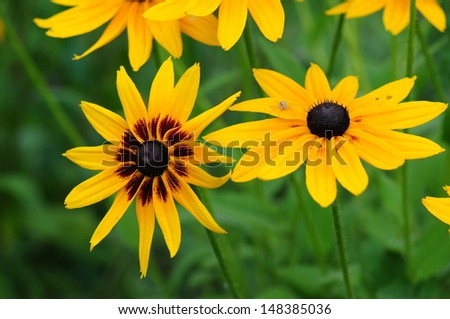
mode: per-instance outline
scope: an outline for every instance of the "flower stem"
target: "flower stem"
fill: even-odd
[[[249,61],[251,68],[255,68],[259,65],[258,64],[256,53],[250,28],[248,24],[248,22],[244,30],[244,39],[247,52]]]
[[[85,145],[83,139],[76,129],[69,117],[62,106],[52,92],[45,80],[36,63],[29,54],[24,45],[19,38],[14,28],[7,15],[3,16],[4,20],[6,37],[19,60],[22,64],[26,72],[34,84],[37,90],[43,99],[62,130],[72,145]]]
[[[419,25],[418,25],[416,31],[421,48],[423,54],[426,62],[430,77],[435,88],[437,94],[440,100],[444,101],[448,100],[447,99],[441,80],[441,79],[437,71],[436,72],[436,67],[434,62],[429,51],[424,35]]]
[[[332,205],[332,210],[334,226],[339,255],[342,273],[347,293],[347,298],[354,298],[353,292],[350,280],[346,251],[344,243],[343,234],[340,215],[337,198]]]
[[[340,43],[342,39],[343,27],[344,26],[345,16],[341,15],[339,19],[338,25],[334,37],[333,44],[327,71],[326,73],[328,77],[330,76],[333,70],[337,53]]]
[[[402,200],[403,233],[404,241],[404,245],[405,259],[407,271],[408,275],[410,273],[411,261],[411,245],[410,222],[410,212],[408,206],[409,202],[408,173],[408,163],[405,163],[401,170],[401,178]],[[406,76],[411,77],[413,76],[414,54],[415,43],[416,15],[416,0],[411,0],[410,15],[410,20],[408,38],[407,53]],[[405,133],[407,132],[407,129],[404,129]]]
[[[236,298],[244,298],[245,296],[243,289],[243,286],[241,278],[239,275],[239,268],[235,258],[234,257],[229,243],[227,240],[226,235],[219,234],[219,235],[207,229],[206,231],[212,247],[220,266],[220,268],[229,287],[235,299]],[[195,188],[196,192],[200,196],[202,201],[211,213],[211,207],[209,199],[206,193],[200,188]]]
[[[327,265],[324,250],[316,229],[315,225],[311,219],[311,217],[303,199],[302,189],[298,181],[293,173],[289,175],[291,183],[294,187],[297,196],[298,202],[298,212],[294,215],[297,216],[303,215],[305,220],[306,226],[308,231],[318,259],[320,267],[322,273],[327,273]],[[297,218],[292,222],[292,226],[295,230],[294,234],[298,234],[298,222]],[[296,243],[297,241],[293,239],[293,243]]]

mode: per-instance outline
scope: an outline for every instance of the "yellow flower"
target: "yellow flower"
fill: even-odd
[[[411,0],[406,0],[346,0],[346,1],[325,12],[329,15],[345,14],[347,18],[356,18],[366,16],[376,12],[384,8],[383,17],[383,22],[386,30],[390,32],[394,35],[398,34],[406,28],[410,22],[410,10]],[[416,0],[416,9],[436,28],[443,33],[446,27],[446,20],[445,13],[436,0]]]
[[[219,7],[218,37],[220,44],[225,50],[229,50],[238,41],[242,34],[247,20],[247,11],[249,11],[256,24],[265,37],[274,43],[283,36],[285,16],[283,7],[280,0],[211,0],[207,1],[201,0],[172,0],[155,6],[148,10],[144,15],[144,17],[154,20],[164,21],[188,16],[201,17],[212,13]]]
[[[427,157],[444,151],[439,145],[425,138],[393,130],[410,128],[426,122],[434,118],[445,110],[447,105],[443,103],[422,101],[399,103],[408,95],[414,84],[415,77],[401,79],[385,85],[357,99],[358,81],[353,75],[343,78],[332,90],[324,73],[319,66],[312,64],[306,73],[305,88],[282,74],[267,69],[254,69],[254,77],[268,97],[251,100],[234,105],[230,110],[266,113],[276,117],[253,122],[237,124],[214,132],[204,137],[208,142],[225,147],[239,147],[248,149],[238,162],[231,177],[234,182],[243,182],[256,178],[271,180],[284,176],[294,171],[306,161],[306,185],[313,199],[323,207],[330,205],[335,199],[337,191],[336,178],[346,190],[356,195],[364,191],[368,183],[368,177],[360,159],[380,169],[394,169],[402,165],[406,159],[414,159]]]
[[[438,198],[428,196],[422,199],[423,204],[427,209],[427,210],[437,218],[446,224],[450,225],[450,198]],[[445,185],[444,189],[450,197],[450,187]]]
[[[185,33],[196,40],[209,45],[219,45],[217,38],[217,18],[212,15],[207,15],[193,19],[186,18],[172,19],[163,22],[143,19],[142,14],[151,7],[158,3],[162,3],[162,0],[59,0],[53,0],[56,4],[72,7],[47,19],[33,19],[39,27],[49,29],[46,34],[51,37],[66,38],[83,34],[90,32],[110,21],[99,40],[85,52],[80,55],[75,55],[74,60],[80,59],[115,39],[127,28],[129,61],[135,72],[150,58],[153,38],[173,56],[177,58],[182,55],[182,42],[181,33]]]
[[[181,239],[180,222],[174,200],[181,204],[188,211],[205,227],[215,232],[226,233],[216,222],[188,184],[211,188],[219,187],[229,179],[229,174],[219,178],[211,175],[197,166],[209,162],[228,162],[233,159],[218,154],[196,140],[203,129],[225,111],[235,100],[240,93],[235,94],[216,106],[192,119],[188,120],[197,96],[200,76],[200,69],[198,63],[187,70],[174,87],[174,74],[172,61],[168,59],[163,63],[152,83],[147,109],[135,85],[122,66],[117,74],[117,88],[126,119],[98,105],[82,101],[81,107],[88,120],[99,134],[109,142],[96,147],[79,147],[68,150],[63,155],[81,167],[101,172],[81,183],[70,192],[65,200],[66,208],[78,208],[96,203],[118,192],[112,205],[96,229],[90,241],[92,249],[107,235],[123,215],[131,203],[136,197],[136,211],[139,228],[139,251],[140,269],[142,276],[146,276],[153,233],[156,219],[161,229],[172,258],[177,253]]]

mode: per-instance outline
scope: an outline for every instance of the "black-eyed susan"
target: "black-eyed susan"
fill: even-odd
[[[345,14],[346,19],[355,18],[366,16],[374,13],[384,8],[383,15],[383,22],[386,30],[390,32],[394,35],[398,34],[408,26],[410,21],[410,12],[411,0],[374,0],[370,1],[364,0],[346,0],[346,1],[326,11],[326,14],[331,15]],[[445,13],[439,4],[436,0],[416,0],[416,8],[435,28],[442,32],[446,29],[446,20]]]
[[[439,198],[427,196],[421,200],[423,204],[427,209],[430,213],[443,222],[450,225],[450,198]],[[450,197],[450,187],[445,185],[444,189]]]
[[[188,17],[177,19],[170,19],[163,22],[150,19],[143,19],[142,14],[156,4],[164,2],[163,0],[72,0],[54,0],[53,2],[70,8],[47,19],[34,19],[35,23],[42,28],[49,29],[46,34],[51,37],[66,38],[83,34],[93,31],[109,21],[108,25],[97,42],[81,55],[75,55],[74,60],[80,59],[112,41],[127,28],[129,61],[135,72],[149,59],[152,49],[153,38],[174,57],[179,58],[182,54],[182,40],[181,33],[184,33],[198,41],[213,46],[219,45],[217,38],[217,18],[213,15],[206,15],[192,20]]]
[[[81,183],[70,192],[65,200],[66,208],[78,208],[96,203],[118,192],[112,205],[96,229],[90,241],[92,249],[106,236],[120,219],[134,199],[136,199],[136,211],[139,228],[139,256],[141,273],[144,277],[147,272],[150,249],[156,218],[172,257],[177,253],[181,238],[180,222],[175,204],[175,200],[188,210],[203,226],[217,233],[226,233],[216,222],[188,184],[211,188],[219,187],[229,179],[229,174],[222,177],[213,177],[197,165],[209,162],[227,162],[232,160],[215,152],[196,140],[206,126],[230,107],[240,93],[237,93],[218,105],[188,121],[196,99],[199,83],[200,72],[198,63],[187,70],[174,87],[173,62],[169,59],[164,62],[154,79],[152,84],[147,109],[135,85],[122,66],[117,74],[117,88],[126,119],[94,103],[82,102],[81,107],[88,120],[99,134],[108,142],[101,146],[89,147],[79,147],[68,150],[64,155],[76,164],[88,169],[101,170],[101,172]]]
[[[241,123],[216,131],[204,137],[205,140],[223,147],[239,147],[248,149],[238,162],[232,174],[232,181],[243,182],[256,178],[267,180],[275,179],[291,173],[306,162],[306,185],[312,197],[322,206],[326,207],[334,201],[337,192],[336,179],[350,192],[357,195],[364,191],[368,183],[368,177],[360,159],[380,169],[394,169],[402,165],[406,159],[414,159],[427,157],[444,151],[441,147],[429,139],[393,130],[410,128],[426,122],[434,118],[445,110],[447,105],[443,103],[422,101],[399,103],[408,95],[414,84],[415,77],[402,79],[385,85],[357,99],[358,81],[353,75],[343,78],[332,90],[324,73],[319,66],[313,64],[307,71],[304,88],[291,79],[274,71],[263,69],[254,69],[254,77],[268,97],[251,100],[234,105],[230,110],[266,113],[277,117],[246,123]]]
[[[164,21],[189,16],[194,18],[209,15],[219,8],[218,16],[219,20],[218,29],[218,37],[220,44],[225,50],[229,50],[238,41],[242,34],[246,24],[248,11],[265,37],[274,43],[283,36],[285,16],[283,7],[280,0],[219,0],[204,1],[202,0],[174,0],[159,4],[149,9],[143,16],[155,20]]]

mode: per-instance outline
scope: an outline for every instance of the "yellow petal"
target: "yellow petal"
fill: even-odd
[[[216,131],[202,137],[210,143],[225,148],[232,148],[236,147],[245,148],[253,147],[259,145],[262,141],[266,140],[268,141],[273,140],[274,133],[291,128],[297,124],[296,122],[288,120],[274,118],[236,124]]]
[[[216,222],[207,209],[199,199],[190,187],[184,180],[180,179],[179,182],[179,191],[173,192],[173,196],[178,203],[179,203],[189,212],[205,227],[214,232],[219,233],[227,233]]]
[[[328,9],[325,13],[325,14],[330,15],[337,15],[341,14],[346,13],[350,6],[351,2],[348,0],[345,2],[341,3],[337,5],[332,8]]]
[[[117,114],[107,109],[95,104],[83,101],[82,101],[80,106],[81,106],[83,112],[90,123],[99,134],[106,140],[112,142],[120,142],[124,133],[128,128],[127,122],[121,117]]]
[[[166,191],[169,189],[166,183],[165,183],[159,178],[155,178],[153,185],[153,203],[156,215],[156,218],[163,234],[165,241],[170,253],[171,258],[175,256],[179,248],[181,241],[181,227],[178,213],[171,193],[167,193],[164,199],[159,196],[159,187],[165,187]]]
[[[87,50],[80,55],[75,55],[73,60],[78,60],[86,56],[101,47],[107,44],[113,40],[121,34],[126,27],[129,6],[121,6],[118,11],[112,19],[103,33],[96,43]]]
[[[329,206],[335,199],[337,194],[336,179],[331,165],[327,163],[325,142],[323,142],[323,138],[318,141],[322,141],[323,147],[319,148],[314,146],[309,149],[306,170],[306,182],[307,188],[311,196],[320,206],[325,207]]]
[[[331,97],[333,101],[345,107],[351,103],[354,99],[357,93],[359,85],[358,84],[358,78],[354,76],[347,76],[338,83],[331,93]]]
[[[266,148],[260,146],[258,147],[253,147],[247,150],[244,155],[240,158],[233,171],[231,178],[233,182],[246,182],[258,178],[260,170],[266,165],[265,157],[270,156],[270,158],[274,158],[277,155],[274,147],[271,153],[266,154]]]
[[[198,63],[196,63],[185,72],[179,80],[174,89],[172,94],[171,107],[166,109],[161,109],[161,116],[170,115],[181,123],[185,123],[193,109],[197,96],[199,87],[200,79],[200,67]]]
[[[62,155],[66,157],[73,162],[82,167],[87,169],[96,170],[103,170],[109,168],[116,167],[120,164],[115,158],[118,149],[117,146],[110,144],[104,144],[100,146],[90,147],[79,147],[71,149],[67,151]]]
[[[446,28],[446,17],[444,11],[437,1],[417,1],[416,6],[419,12],[436,28],[440,31],[444,32]]]
[[[234,162],[233,158],[223,155],[217,152],[210,147],[202,143],[197,142],[193,142],[192,147],[194,153],[190,159],[190,163],[196,165],[212,163],[217,162],[230,164]]]
[[[444,186],[443,188],[447,193],[450,197],[450,186]]]
[[[407,97],[414,85],[416,77],[415,76],[410,78],[405,78],[394,81],[374,90],[367,94],[354,100],[349,106],[349,111],[352,118],[366,114],[371,111],[377,111],[380,106],[389,106],[397,104]]]
[[[389,140],[385,140],[368,133],[361,129],[354,128],[352,129],[348,129],[344,136],[348,140],[354,145],[356,151],[361,158],[370,164],[380,169],[388,170],[397,168],[404,164],[404,155],[395,147],[391,145]]]
[[[187,176],[184,177],[184,179],[187,183],[195,185],[200,187],[207,188],[217,188],[225,184],[229,179],[231,175],[231,172],[221,177],[216,177],[211,175],[201,168],[190,163],[186,163],[187,172]]]
[[[176,20],[185,17],[186,6],[189,0],[177,0],[175,1],[166,1],[156,4],[146,11],[143,15],[144,18],[157,21],[167,21]]]
[[[77,185],[67,196],[65,200],[65,207],[69,209],[87,206],[98,202],[108,197],[126,185],[129,179],[118,176],[115,172],[116,168],[112,168],[103,171]]]
[[[313,104],[314,100],[310,93],[306,91],[303,87],[290,78],[272,70],[262,69],[254,69],[253,73],[256,80],[266,94],[273,98],[279,99],[280,101],[293,102],[303,107],[306,112]]]
[[[402,31],[408,26],[410,17],[410,0],[387,0],[387,3],[383,13],[383,22],[386,30],[390,32],[394,35],[398,34]]]
[[[195,40],[208,45],[213,46],[219,46],[220,44],[217,36],[218,26],[218,20],[213,14],[202,17],[198,16],[191,16],[185,17],[179,20],[180,24],[181,31],[187,35]]]
[[[183,46],[181,36],[180,24],[178,20],[170,21],[156,21],[148,20],[147,22],[150,26],[150,28],[156,41],[175,58],[179,58],[182,54]]]
[[[316,101],[322,101],[330,98],[331,92],[330,86],[325,74],[321,68],[317,65],[312,63],[307,71],[305,79],[305,87],[308,92],[314,97]]]
[[[381,0],[374,1],[360,0],[355,0],[357,1],[352,1],[348,9],[346,14],[346,18],[354,18],[366,16],[374,13],[382,9],[385,5],[385,1]]]
[[[188,15],[197,16],[204,16],[209,15],[215,11],[217,9],[221,2],[221,0],[207,0],[209,1],[201,0],[190,0],[186,7],[186,10]]]
[[[447,109],[447,104],[438,102],[418,101],[411,102],[407,102],[389,106],[379,106],[377,109],[373,108],[368,110],[367,114],[364,115],[364,122],[373,126],[381,127],[391,129],[404,129],[414,127],[432,120]]]
[[[282,38],[284,28],[285,18],[284,10],[280,0],[261,0],[257,1],[251,0],[248,3],[248,8],[252,17],[255,21],[260,30],[266,38],[275,43],[277,40]]]
[[[259,172],[258,177],[263,180],[271,180],[283,177],[297,170],[304,162],[307,156],[307,148],[309,143],[315,141],[315,136],[309,134],[305,134],[294,140],[286,140],[278,145],[279,150],[277,156],[269,161],[268,159],[266,164]]]
[[[157,118],[162,110],[171,109],[171,102],[174,86],[174,76],[173,63],[170,57],[164,61],[154,78],[152,83],[149,95],[148,113],[150,119]]]
[[[133,71],[138,71],[139,69],[149,58],[152,47],[152,36],[149,25],[147,24],[146,20],[142,18],[143,6],[138,3],[133,3],[136,5],[131,7],[128,16],[127,30],[128,40],[128,50],[130,63],[132,67]]]
[[[135,85],[126,72],[122,65],[117,73],[117,88],[118,92],[124,111],[127,122],[129,127],[136,137],[143,139],[142,134],[139,129],[141,125],[140,124],[144,122],[145,124],[147,121],[147,111],[144,104],[140,94],[137,89]]]
[[[230,110],[235,111],[239,111],[256,112],[268,114],[284,119],[305,119],[307,115],[304,107],[294,102],[272,98],[268,97],[269,98],[259,98],[246,101],[242,102],[231,107]]]
[[[117,223],[122,217],[131,203],[134,197],[130,198],[127,191],[123,188],[117,195],[112,205],[97,227],[92,236],[90,242],[90,248],[91,250],[102,240],[106,237]]]
[[[427,209],[430,213],[443,222],[450,225],[450,198],[440,198],[430,197],[426,197],[421,200],[423,204]]]
[[[437,144],[430,140],[422,137],[404,133],[379,128],[364,126],[365,131],[385,141],[400,151],[402,155],[405,159],[416,159],[423,158],[435,155],[444,151],[444,149]]]
[[[333,138],[332,139],[332,149],[328,150],[328,155],[331,159],[333,171],[337,179],[341,184],[345,188],[350,192],[356,195],[361,194],[366,188],[368,184],[368,176],[363,166],[353,145],[343,137],[338,136]]]
[[[248,0],[222,0],[219,10],[218,38],[221,45],[224,50],[228,50],[235,45],[241,36],[245,27],[246,22],[247,18],[248,4]]]
[[[204,129],[213,121],[227,110],[234,102],[240,95],[241,92],[237,92],[222,102],[218,105],[200,114],[194,118],[186,122],[182,125],[181,130],[186,132],[190,132],[194,135],[194,139],[199,136]]]
[[[122,3],[122,0],[114,0],[106,2],[99,0],[83,3],[75,7],[68,9],[53,16],[47,19],[34,19],[34,21],[39,27],[51,29],[45,33],[49,36],[59,38],[66,38],[87,33],[96,29],[111,19],[119,9]]]
[[[143,205],[139,199],[136,203],[136,213],[139,229],[139,260],[140,266],[141,278],[146,277],[149,263],[152,240],[154,232],[155,224],[155,214],[153,205]]]

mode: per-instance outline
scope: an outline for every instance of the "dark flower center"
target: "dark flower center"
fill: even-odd
[[[324,138],[330,139],[335,136],[342,136],[348,128],[350,124],[350,118],[346,108],[336,103],[329,101],[325,101],[315,106],[308,112],[307,119],[307,125],[311,133]]]
[[[154,140],[149,140],[139,145],[137,150],[136,157],[136,162],[138,170],[143,174],[147,176],[153,177],[160,176],[165,171],[168,166],[169,160],[169,153],[168,149],[165,145],[158,141]]]

